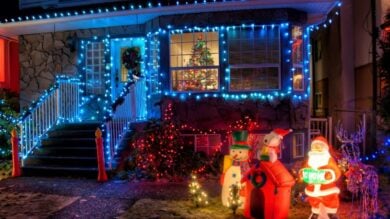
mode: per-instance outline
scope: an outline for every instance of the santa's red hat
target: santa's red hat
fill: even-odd
[[[293,131],[292,129],[287,129],[287,130],[285,129],[277,128],[272,131],[273,132],[278,135],[280,139],[283,139],[283,137]]]
[[[321,145],[321,147],[325,150],[329,151],[331,147],[331,144],[330,146],[326,138],[322,136],[318,136],[316,137],[312,140],[311,145],[318,144],[316,145]]]

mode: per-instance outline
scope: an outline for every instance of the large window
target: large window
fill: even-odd
[[[280,89],[280,38],[279,27],[274,25],[270,26],[258,26],[250,28],[229,28],[228,33],[228,46],[230,73],[230,91],[241,91],[264,90],[269,90]]]
[[[86,54],[85,59],[86,57],[86,92],[89,94],[103,94],[104,92],[104,82],[103,78],[105,70],[104,44],[100,42],[94,42],[87,45]]]
[[[208,91],[217,91],[219,88],[219,47],[218,32],[196,32],[190,33],[174,34],[170,36],[170,61],[171,83],[171,87],[173,91],[193,91],[197,92]]]

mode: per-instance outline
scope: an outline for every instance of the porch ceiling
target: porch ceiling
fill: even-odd
[[[332,0],[247,0],[245,1],[238,1],[203,3],[173,6],[167,6],[130,10],[116,11],[65,17],[15,22],[0,24],[0,36],[13,37],[20,35],[47,32],[61,31],[94,28],[98,28],[112,26],[129,25],[140,24],[162,15],[166,15],[192,13],[235,10],[256,9],[285,8],[292,8],[307,12],[308,16],[308,24],[322,23],[332,8],[340,1]]]

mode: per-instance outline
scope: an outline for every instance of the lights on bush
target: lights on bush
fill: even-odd
[[[189,184],[189,191],[193,204],[197,207],[204,206],[209,204],[208,199],[208,195],[202,189],[197,179],[197,177],[195,174],[191,174],[191,180]]]

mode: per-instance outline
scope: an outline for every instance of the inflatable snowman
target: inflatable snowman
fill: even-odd
[[[222,191],[221,197],[222,199],[222,203],[224,206],[228,206],[229,190],[230,186],[234,184],[238,185],[241,189],[240,194],[240,198],[243,204],[238,208],[243,208],[245,204],[244,202],[245,200],[245,187],[244,189],[246,183],[241,183],[241,179],[244,174],[249,170],[249,151],[251,148],[247,145],[246,141],[248,136],[248,131],[236,131],[232,133],[233,137],[234,143],[230,148],[230,152],[228,156],[227,154],[224,159],[224,169],[223,173],[221,177]]]

